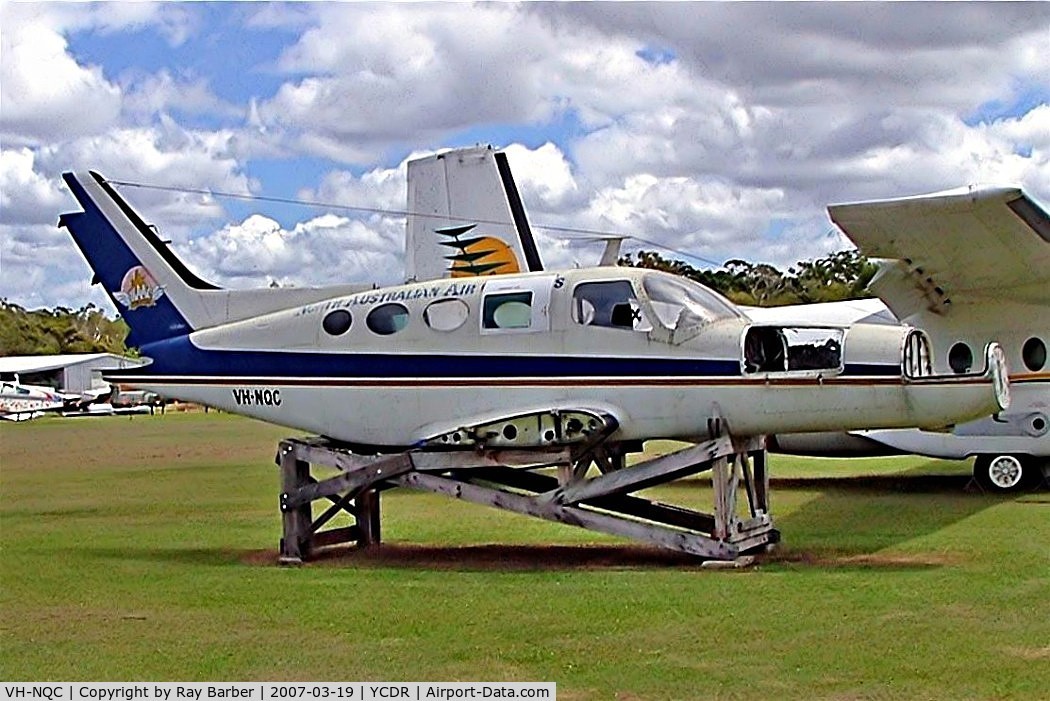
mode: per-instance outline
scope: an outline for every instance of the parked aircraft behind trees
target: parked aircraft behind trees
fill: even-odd
[[[22,421],[36,418],[47,412],[59,411],[66,407],[67,401],[64,396],[50,388],[39,386],[22,384],[17,374],[9,379],[0,380],[0,419],[15,421]]]
[[[131,329],[130,342],[152,361],[147,367],[111,374],[111,380],[319,434],[378,451],[504,448],[530,449],[601,441],[626,451],[653,437],[696,440],[715,435],[752,436],[772,433],[919,426],[937,428],[1006,408],[1009,392],[1001,350],[992,342],[967,374],[935,375],[931,369],[929,340],[920,330],[876,325],[835,328],[753,323],[725,298],[700,285],[661,272],[611,267],[498,275],[484,260],[494,250],[476,230],[487,220],[464,210],[449,214],[440,197],[415,201],[415,209],[434,222],[413,232],[453,249],[437,276],[408,273],[421,281],[382,289],[275,290],[223,291],[195,277],[100,175],[66,173],[65,180],[84,211],[62,215],[60,224],[68,229]],[[495,251],[503,264],[519,253],[513,245]],[[476,157],[468,150],[432,159]],[[519,270],[532,266],[515,258]]]

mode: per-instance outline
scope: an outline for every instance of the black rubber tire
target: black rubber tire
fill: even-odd
[[[1036,483],[1039,476],[1039,468],[1031,458],[1021,455],[999,454],[978,455],[974,462],[973,476],[983,490],[993,493],[1010,493],[1019,491],[1029,488]]]

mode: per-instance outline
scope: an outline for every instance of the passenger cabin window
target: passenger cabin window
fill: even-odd
[[[379,335],[391,335],[400,331],[408,325],[409,313],[406,307],[397,303],[387,303],[374,308],[369,313],[366,319],[366,325],[373,332]]]
[[[550,329],[549,307],[552,289],[560,278],[555,275],[529,276],[525,278],[495,275],[484,283],[480,312],[480,334],[485,335],[544,332]]]
[[[453,331],[461,327],[466,321],[469,315],[469,307],[462,300],[454,298],[437,300],[426,307],[423,314],[424,320],[428,327],[440,331],[446,332]]]
[[[1047,349],[1043,340],[1038,337],[1031,337],[1024,342],[1022,349],[1022,359],[1024,364],[1027,369],[1033,372],[1037,372],[1043,369],[1046,363],[1047,357]]]
[[[949,366],[955,374],[964,374],[970,371],[973,365],[974,359],[973,353],[969,345],[963,342],[957,342],[949,349],[948,358],[948,362]]]
[[[352,317],[349,311],[342,309],[329,312],[324,318],[322,324],[324,331],[328,334],[334,336],[342,335],[348,331],[352,324]]]
[[[522,292],[511,292],[492,294],[485,297],[483,308],[483,328],[491,330],[500,329],[528,329],[531,323],[533,294],[530,290]]]
[[[617,281],[588,282],[577,285],[573,293],[572,315],[575,322],[584,325],[632,330],[637,328],[643,318],[631,283],[625,280]]]

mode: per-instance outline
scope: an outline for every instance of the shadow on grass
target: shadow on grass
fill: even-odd
[[[691,555],[644,545],[513,545],[491,544],[464,546],[448,546],[400,543],[385,543],[381,546],[362,549],[350,546],[325,548],[304,564],[304,568],[402,569],[459,572],[522,572],[652,570],[707,571],[701,560]],[[278,567],[277,550],[187,549],[168,548],[146,549],[77,549],[76,553],[106,560],[123,561],[143,560],[159,563],[227,568],[231,566]],[[916,570],[939,567],[949,563],[943,558],[864,555],[822,549],[817,551],[780,550],[759,557],[755,565],[776,564],[842,569]],[[749,567],[731,570],[745,573]]]
[[[831,490],[852,492],[907,493],[950,493],[961,494],[965,492],[980,494],[970,475],[946,475],[912,474],[906,472],[901,474],[839,477],[785,478],[771,478],[771,489]]]
[[[643,570],[708,571],[701,559],[691,555],[644,545],[510,545],[492,544],[450,547],[418,544],[389,543],[364,549],[342,547],[320,552],[306,567],[396,568],[435,571],[478,572],[530,572]],[[885,558],[826,553],[820,554],[777,553],[760,557],[756,562],[760,566],[765,563],[789,563],[793,565],[818,565],[828,568],[911,570],[939,567],[947,563],[943,560],[899,557]],[[271,565],[277,560],[272,552],[259,552],[246,559],[247,563]],[[742,567],[728,570],[735,572],[745,572],[752,568]]]
[[[847,560],[863,561],[909,541],[931,535],[1006,501],[1013,501],[1025,495],[1001,495],[984,493],[972,483],[971,475],[930,475],[931,464],[919,465],[905,472],[891,475],[778,479],[772,481],[774,512],[778,527],[785,536],[778,561],[807,563],[812,560],[818,563],[830,556]],[[778,491],[800,490],[820,492],[818,496],[785,515],[776,515],[776,496]]]

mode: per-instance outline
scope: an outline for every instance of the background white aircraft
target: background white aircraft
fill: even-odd
[[[949,433],[912,430],[869,430],[837,435],[781,435],[776,444],[780,450],[805,454],[869,455],[891,453],[913,453],[948,459],[974,458],[974,476],[985,489],[1005,491],[1032,486],[1050,475],[1050,367],[1047,363],[1047,343],[1050,337],[1050,219],[1045,210],[1016,187],[975,187],[902,199],[829,206],[832,219],[867,256],[880,260],[880,270],[870,285],[897,319],[928,332],[934,347],[933,366],[940,372],[967,373],[977,348],[994,339],[1004,347],[1011,370],[1012,402],[1008,411],[957,425]],[[754,318],[774,322],[802,318],[817,322],[826,312],[847,313],[846,322],[887,318],[884,311],[856,303],[840,303],[833,309],[823,305],[748,311]]]
[[[123,393],[117,388],[102,380],[103,370],[133,367],[142,364],[138,359],[102,352],[0,357],[0,377],[5,385],[0,396],[0,416],[13,420],[24,420],[41,416],[46,412],[60,411],[63,415],[80,416],[96,416],[123,413],[150,412],[149,401],[140,401],[144,397]],[[27,397],[33,397],[43,408],[29,412],[21,410],[5,412],[4,407],[25,407]]]
[[[42,416],[46,412],[59,411],[66,407],[67,401],[63,395],[48,387],[22,384],[16,374],[8,379],[0,380],[0,419],[15,421],[24,421]]]

